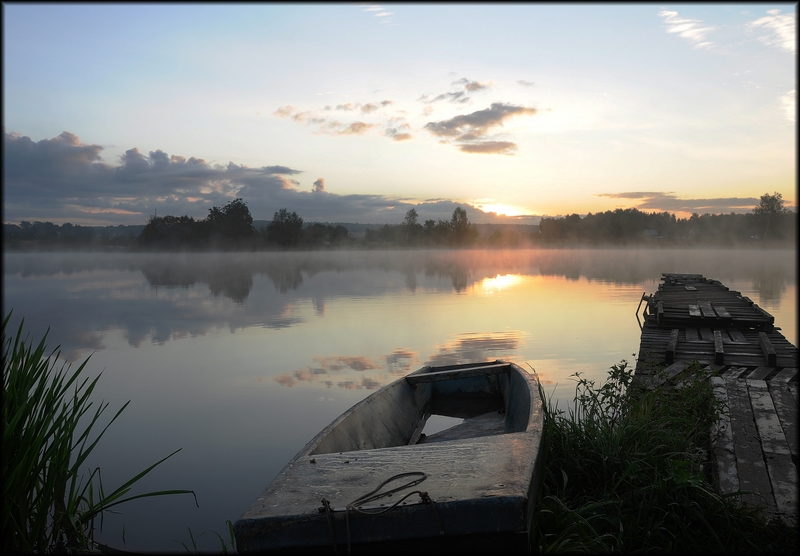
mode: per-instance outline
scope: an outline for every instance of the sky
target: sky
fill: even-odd
[[[538,223],[539,218],[631,208],[676,214],[750,212],[764,193],[781,193],[788,207],[797,206],[796,4],[787,4],[183,4],[3,4],[3,222],[42,221],[88,225],[145,224],[152,214],[205,218],[210,208],[243,198],[256,220],[269,220],[283,207],[310,222],[400,223],[412,207],[421,219],[448,219],[457,205],[466,209],[471,222]]]

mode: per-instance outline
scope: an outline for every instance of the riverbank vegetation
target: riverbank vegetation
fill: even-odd
[[[96,430],[109,403],[96,404],[90,399],[100,376],[90,380],[82,376],[89,358],[73,371],[64,363],[59,366],[60,351],[46,352],[46,336],[36,345],[26,339],[21,322],[16,335],[7,335],[6,328],[11,316],[9,312],[2,325],[3,403],[2,464],[3,478],[2,539],[3,553],[87,552],[101,546],[94,541],[95,526],[102,524],[103,514],[113,507],[135,499],[157,496],[194,493],[188,490],[169,490],[126,496],[138,481],[177,451],[158,461],[111,492],[104,490],[99,467],[85,477],[81,471],[88,458],[106,431],[128,405],[124,404],[101,430]]]
[[[634,383],[634,374],[624,361],[611,367],[607,381],[600,386],[578,375],[573,407],[563,412],[546,400],[543,475],[533,533],[534,552],[639,552],[652,550],[677,553],[778,552],[797,553],[797,530],[777,520],[766,521],[756,509],[740,504],[735,496],[720,496],[712,485],[709,451],[711,428],[724,408],[714,397],[710,382],[696,363],[684,373],[681,387],[669,382],[650,391]]]
[[[409,209],[402,223],[377,225],[307,222],[295,212],[283,207],[275,212],[272,220],[257,228],[245,201],[238,198],[221,207],[210,208],[207,218],[198,220],[189,216],[152,216],[144,226],[94,228],[44,222],[4,224],[4,248],[8,250],[94,249],[99,250],[277,250],[455,248],[507,249],[540,247],[635,246],[653,247],[752,246],[784,248],[796,245],[797,213],[787,209],[780,193],[762,195],[759,204],[747,214],[694,214],[688,218],[679,218],[667,212],[646,213],[635,208],[559,217],[543,217],[538,226],[506,224],[473,224],[465,209],[457,206],[449,220],[420,220],[416,209]]]

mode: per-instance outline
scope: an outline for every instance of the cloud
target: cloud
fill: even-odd
[[[502,125],[505,120],[518,115],[533,115],[537,113],[537,109],[500,103],[492,103],[489,108],[464,115],[456,116],[450,119],[437,122],[429,122],[425,127],[435,135],[445,137],[453,137],[459,139],[470,139],[476,136],[482,136],[491,128]]]
[[[454,92],[442,93],[431,99],[429,94],[423,94],[418,100],[422,102],[429,103],[437,102],[441,100],[448,100],[455,103],[466,103],[470,101],[470,99],[464,91],[458,91]]]
[[[404,141],[412,139],[412,135],[409,133],[410,127],[402,118],[396,118],[386,127],[385,134],[389,137],[396,141]]]
[[[514,358],[521,340],[526,335],[518,330],[498,333],[465,333],[437,348],[437,352],[431,355],[426,363],[431,366],[452,365],[473,361],[483,361],[495,359]]]
[[[676,33],[694,45],[694,48],[706,48],[714,45],[712,42],[705,40],[707,35],[717,29],[713,26],[705,26],[701,20],[680,17],[677,11],[663,10],[657,14],[663,18],[668,33]]]
[[[595,194],[596,196],[619,199],[634,199],[641,200],[636,207],[641,210],[656,210],[661,212],[712,213],[744,213],[749,212],[759,203],[759,199],[753,198],[719,198],[697,199],[680,199],[674,194],[670,192],[662,192],[642,191],[640,192],[606,193]]]
[[[450,102],[462,104],[470,102],[470,98],[467,93],[474,92],[489,88],[494,84],[490,81],[485,82],[471,81],[466,78],[462,78],[453,82],[452,85],[459,85],[464,90],[442,93],[434,97],[429,94],[425,94],[421,95],[418,101],[428,104],[444,100],[449,100]]]
[[[472,153],[495,154],[513,154],[512,151],[517,151],[517,146],[514,142],[494,141],[482,141],[484,142],[470,143],[460,145],[459,148],[462,152]]]
[[[518,80],[517,83],[523,86],[528,87],[533,86],[536,84],[534,82],[525,80]]]
[[[768,46],[774,46],[787,52],[796,53],[796,14],[781,14],[777,8],[767,11],[768,15],[746,24],[750,30],[763,29],[767,30],[769,34],[760,36],[758,40]]]
[[[516,116],[525,115],[536,115],[537,109],[501,103],[493,103],[486,109],[463,115],[459,115],[447,120],[426,123],[425,128],[438,137],[452,138],[463,152],[478,153],[510,154],[516,147],[515,143],[492,140],[488,135],[489,130],[498,127],[502,127],[504,121]]]
[[[491,87],[493,83],[491,81],[485,82],[471,81],[466,78],[462,78],[452,83],[455,85],[458,84],[463,86],[466,91],[477,91]]]
[[[338,131],[336,135],[362,135],[372,128],[378,124],[368,124],[364,122],[357,121],[350,124],[345,127],[345,128]]]
[[[230,162],[224,166],[199,158],[171,155],[159,149],[145,153],[137,147],[127,149],[115,164],[105,163],[101,157],[103,146],[83,143],[75,134],[66,131],[57,137],[36,142],[17,133],[4,132],[3,197],[4,221],[8,223],[24,220],[91,225],[122,224],[145,224],[151,214],[187,215],[205,219],[210,208],[222,206],[238,196],[245,201],[255,219],[269,219],[280,207],[295,211],[307,221],[376,223],[400,223],[409,209],[416,208],[422,220],[449,220],[456,206],[465,207],[472,222],[506,221],[465,204],[443,199],[418,202],[390,196],[361,194],[339,195],[326,191],[324,179],[318,177],[309,191],[297,179],[303,172],[284,165],[250,167]],[[406,140],[403,124],[396,122],[394,140]]]
[[[390,20],[394,13],[386,10],[386,9],[379,5],[367,5],[362,11],[368,12],[372,13],[373,17],[380,18],[382,23]]]
[[[288,117],[296,110],[292,105],[287,105],[277,109],[273,114],[279,117]]]
[[[367,114],[375,111],[386,106],[390,105],[394,102],[390,100],[384,100],[377,104],[372,103],[368,103],[364,105],[361,105],[360,109],[362,113]]]
[[[380,124],[358,121],[346,123],[320,115],[314,110],[301,111],[290,105],[286,105],[277,109],[273,114],[278,117],[291,119],[295,121],[309,125],[316,125],[319,132],[336,136],[349,135],[362,135],[371,129],[380,126]],[[387,99],[379,102],[362,104],[357,102],[352,102],[336,105],[335,110],[347,112],[359,111],[366,116],[394,103]],[[331,105],[327,105],[320,111],[329,113],[332,109]]]

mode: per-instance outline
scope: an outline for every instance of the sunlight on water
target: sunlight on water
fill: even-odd
[[[101,538],[116,548],[131,550],[183,550],[177,540],[189,544],[187,525],[196,536],[204,531],[225,532],[225,519],[236,520],[299,449],[335,417],[377,389],[425,365],[444,365],[499,359],[509,359],[539,376],[547,395],[563,409],[571,405],[576,373],[602,383],[610,366],[624,359],[634,363],[640,332],[635,313],[643,293],[655,293],[662,272],[697,272],[718,280],[749,297],[772,314],[788,339],[796,344],[797,288],[795,252],[640,250],[545,250],[541,251],[453,251],[309,253],[176,254],[4,254],[4,308],[14,309],[13,330],[22,316],[32,338],[39,338],[50,327],[49,344],[74,363],[92,354],[87,372],[103,375],[95,392],[115,410],[131,399],[131,403],[100,444],[89,465],[102,467],[104,485],[116,486],[175,449],[183,450],[145,479],[138,491],[189,487],[197,492],[200,509],[189,499],[140,500],[121,508],[122,514],[107,516]],[[208,550],[219,550],[218,539],[209,532],[197,545]]]

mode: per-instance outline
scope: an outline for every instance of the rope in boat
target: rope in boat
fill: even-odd
[[[378,515],[386,512],[396,507],[411,495],[418,494],[423,503],[431,504],[439,526],[439,534],[444,535],[443,526],[434,501],[425,491],[417,490],[407,493],[391,505],[385,508],[364,509],[357,507],[393,494],[394,493],[418,485],[429,476],[423,472],[407,472],[392,476],[368,493],[357,498],[346,505],[345,510],[347,541],[348,554],[351,550],[351,540],[349,521],[349,514],[351,510],[355,512],[367,515]],[[338,548],[335,541],[330,503],[327,499],[322,498],[323,508],[319,509],[325,512],[328,521],[329,529],[335,552],[338,553]],[[378,492],[387,484],[398,479],[415,475],[419,477],[393,489],[383,492]]]

